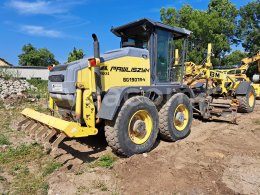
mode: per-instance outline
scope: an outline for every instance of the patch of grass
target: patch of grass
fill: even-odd
[[[85,194],[89,194],[90,189],[84,186],[81,186],[77,188],[77,190],[76,195]]]
[[[4,108],[4,103],[0,98],[0,109]]]
[[[99,180],[95,180],[94,182],[93,180],[93,187],[96,189],[100,189],[102,191],[108,191],[108,189],[104,181]]]
[[[254,119],[254,123],[257,125],[260,125],[260,119],[256,119],[255,121]]]
[[[120,193],[118,192],[112,192],[112,195],[120,195]]]
[[[47,195],[48,193],[48,187],[49,189],[48,183],[43,179],[45,178],[39,175],[30,173],[28,167],[23,167],[18,173],[11,185],[12,194],[25,194],[23,195],[30,194],[34,194]]]
[[[0,77],[1,77],[5,80],[9,80],[13,78],[13,77],[12,73],[9,73],[11,72],[6,69],[1,69],[0,72]]]
[[[5,181],[8,180],[4,177],[0,175],[0,181]]]
[[[97,167],[112,168],[114,163],[117,159],[117,157],[111,154],[106,154],[102,156],[97,160],[90,165],[92,168]]]
[[[76,173],[75,171],[75,175],[81,175],[85,172],[83,171],[85,170],[82,169],[78,170]]]
[[[1,134],[0,135],[0,145],[10,145],[11,143],[9,140],[5,135]]]
[[[40,146],[36,144],[31,144],[27,145],[23,144],[15,148],[13,147],[0,154],[0,166],[1,170],[6,172],[12,175],[13,177],[12,181],[8,184],[7,189],[10,190],[6,193],[17,194],[21,195],[34,194],[47,195],[49,186],[47,180],[46,176],[47,176],[62,166],[61,164],[49,158],[49,156],[44,152]]]
[[[23,144],[15,148],[10,148],[6,151],[2,153],[0,153],[0,164],[3,165],[14,165],[32,161],[33,160],[40,159],[44,154],[44,153],[40,146],[36,144],[32,144],[28,145]]]
[[[49,175],[60,168],[62,165],[61,163],[53,161],[51,161],[47,163],[44,167],[42,173],[43,176],[45,176]]]
[[[0,124],[0,128],[1,132],[8,130],[10,130],[9,125],[10,127],[11,120],[10,122],[10,118],[12,115],[10,112],[3,109],[3,110],[0,111],[1,117]]]
[[[47,106],[47,104],[47,100],[45,105],[39,104],[33,104],[29,106],[36,111],[40,112],[41,113],[49,114],[50,112],[47,108],[46,104]]]

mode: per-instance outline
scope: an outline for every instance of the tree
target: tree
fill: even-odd
[[[260,48],[260,0],[256,0],[256,1],[249,2],[248,4],[243,7],[240,8],[240,15],[241,19],[239,21],[238,32],[238,36],[242,42],[242,46],[244,47],[246,51],[252,54],[256,53]]]
[[[52,54],[48,49],[44,48],[42,48],[38,49],[32,46],[32,44],[26,44],[28,45],[24,45],[22,49],[23,53],[17,57],[19,57],[19,64],[23,66],[44,66],[46,67],[50,65],[56,64],[60,63],[56,60],[55,59],[54,54]]]
[[[67,63],[81,59],[85,56],[83,50],[81,49],[77,49],[74,47],[73,51],[69,53],[69,54],[68,58]]]
[[[208,43],[213,43],[214,53],[213,64],[219,65],[223,64],[222,60],[226,53],[231,51],[230,45],[238,42],[235,36],[236,30],[236,20],[238,12],[235,6],[228,0],[211,0],[206,11],[193,9],[190,5],[185,5],[179,10],[174,9],[176,8],[161,9],[161,18],[162,22],[171,25],[185,28],[191,30],[193,33],[190,38],[190,50],[191,50],[188,54],[188,60],[194,62],[198,64],[202,62],[205,57],[205,52],[207,48]]]
[[[228,67],[233,67],[235,65],[240,65],[241,63],[241,61],[242,59],[247,57],[247,53],[243,52],[239,50],[237,50],[235,51],[230,54],[226,56],[225,57],[223,60],[223,64]]]

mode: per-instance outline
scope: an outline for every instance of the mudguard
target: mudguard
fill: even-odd
[[[101,107],[98,113],[97,112],[97,117],[100,118],[110,120],[112,120],[114,117],[118,108],[119,107],[121,102],[124,97],[125,94],[134,93],[132,94],[136,93],[137,94],[141,92],[141,90],[136,89],[138,88],[121,87],[119,88],[111,88],[105,95],[102,101]]]
[[[240,82],[240,83],[237,88],[235,92],[236,95],[246,95],[247,93],[247,91],[249,87],[251,84],[252,83],[247,81],[244,81]]]
[[[109,120],[113,120],[116,113],[121,104],[122,100],[126,100],[129,99],[129,94],[130,96],[135,95],[140,95],[144,93],[148,94],[151,92],[155,92],[160,95],[172,95],[180,92],[185,94],[190,98],[194,97],[194,93],[193,92],[189,87],[178,84],[179,85],[161,85],[155,86],[133,87],[117,87],[109,89],[109,90],[104,96],[102,102],[101,107],[97,115],[98,118]]]

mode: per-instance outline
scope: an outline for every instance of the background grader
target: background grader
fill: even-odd
[[[142,19],[110,30],[121,39],[121,48],[100,55],[98,37],[93,33],[94,47],[94,57],[77,61],[64,65],[55,66],[50,72],[48,86],[50,98],[49,102],[50,116],[27,108],[21,112],[26,119],[20,122],[19,126],[26,131],[39,142],[43,142],[46,149],[56,149],[65,137],[74,138],[85,137],[96,134],[104,127],[107,142],[114,152],[127,156],[150,151],[156,140],[158,133],[165,139],[173,141],[186,137],[190,132],[193,110],[199,111],[205,118],[210,118],[215,112],[207,98],[206,94],[202,94],[198,100],[193,90],[183,83],[184,71],[184,63],[186,55],[185,49],[182,54],[181,66],[176,69],[171,63],[174,58],[173,53],[175,40],[183,39],[184,49],[191,32],[185,29],[170,26],[147,19]],[[180,76],[173,76],[174,73],[180,73]]]
[[[233,79],[236,81],[245,81],[252,82],[252,86],[254,87],[256,94],[257,98],[260,98],[260,55],[260,49],[256,54],[250,57],[245,58],[241,60],[241,65],[239,68],[235,68],[226,70],[222,70],[223,73],[227,74]]]
[[[220,70],[214,69],[211,62],[212,50],[212,45],[208,43],[208,48],[207,57],[201,65],[197,65],[192,62],[185,62],[185,75],[184,79],[186,84],[193,88],[198,88],[198,95],[204,91],[212,98],[212,104],[215,99],[223,98],[221,99],[231,100],[231,102],[222,106],[226,107],[230,107],[228,105],[234,109],[237,107],[238,112],[242,112],[246,113],[254,111],[256,96],[255,90],[250,80],[246,75],[242,75],[230,74],[231,70]],[[245,65],[244,67],[238,70],[245,70]]]

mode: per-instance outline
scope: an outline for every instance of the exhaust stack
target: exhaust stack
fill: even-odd
[[[94,43],[93,42],[94,48],[94,58],[100,58],[100,48],[98,39],[96,35],[96,34],[93,33],[92,36]]]

